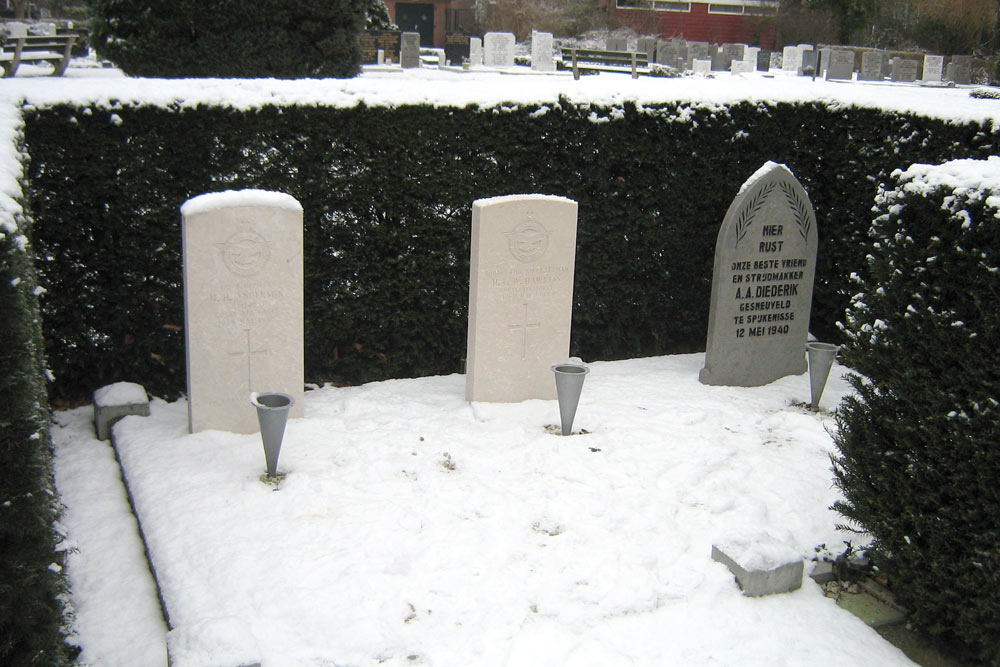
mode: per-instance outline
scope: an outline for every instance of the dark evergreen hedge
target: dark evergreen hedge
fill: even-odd
[[[859,373],[850,377],[857,394],[843,402],[838,414],[836,479],[847,500],[834,506],[841,514],[874,537],[872,559],[889,577],[898,599],[913,612],[912,621],[936,635],[971,647],[980,661],[1000,665],[1000,401],[1000,202],[1000,190],[966,190],[948,185],[930,187],[913,173],[897,175],[878,196],[877,216],[871,227],[867,266],[860,273],[846,323],[846,361]],[[1000,158],[991,159],[994,180],[1000,179]]]
[[[364,25],[367,0],[221,0],[209,3],[192,0],[91,0],[92,20],[91,44],[100,56],[113,62],[129,75],[152,77],[232,77],[249,78],[352,77],[360,70],[361,54],[357,37]]]
[[[714,244],[724,213],[742,183],[768,159],[787,164],[807,189],[817,213],[820,244],[811,331],[832,340],[852,290],[846,275],[864,264],[866,234],[875,187],[900,164],[987,155],[997,150],[997,131],[989,124],[959,124],[881,111],[810,104],[740,104],[718,107],[671,103],[653,107],[600,108],[563,101],[557,105],[485,109],[416,107],[379,108],[267,107],[259,109],[134,107],[81,109],[68,106],[27,110],[25,134],[31,159],[29,177],[37,230],[47,353],[57,377],[52,396],[60,400],[87,400],[94,388],[120,379],[141,382],[156,395],[172,397],[184,388],[179,205],[193,195],[226,189],[259,188],[288,192],[304,204],[306,232],[306,370],[309,380],[348,382],[461,371],[465,347],[471,202],[478,198],[528,191],[566,196],[580,202],[572,353],[587,359],[613,359],[704,350]]]
[[[7,665],[69,665],[68,651],[63,642],[63,605],[60,599],[67,587],[60,570],[62,557],[55,549],[59,539],[53,527],[58,508],[52,481],[52,457],[47,404],[45,369],[41,341],[41,327],[28,219],[0,214],[0,370],[0,546],[0,663]]]

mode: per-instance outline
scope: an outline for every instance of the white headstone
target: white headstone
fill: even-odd
[[[851,50],[841,50],[830,50],[829,65],[826,71],[826,78],[829,80],[852,80],[854,75],[855,53]]]
[[[759,386],[787,375],[804,373],[807,368],[805,355],[816,261],[817,231],[813,208],[801,185],[784,165],[768,162],[746,181],[728,209],[717,239],[714,266],[705,365],[699,376],[701,382],[708,385]]]
[[[944,56],[932,55],[928,55],[924,57],[923,70],[923,81],[932,82],[938,82],[942,81],[944,72]]]
[[[470,274],[470,290],[467,353],[466,399],[470,401],[517,402],[529,399],[556,399],[556,388],[551,366],[568,360],[572,311],[577,219],[577,202],[561,197],[532,194],[498,197],[473,202]]]
[[[783,48],[782,57],[782,70],[785,71],[798,72],[802,62],[802,53],[796,46],[787,46]]]
[[[488,32],[484,36],[483,48],[484,52],[484,65],[490,67],[514,67],[515,37],[513,33]]]
[[[694,59],[692,62],[692,71],[694,75],[706,76],[711,73],[712,61],[707,59]]]
[[[28,34],[28,24],[21,22],[7,22],[5,25],[7,35],[11,37],[26,37]]]
[[[760,47],[746,47],[744,54],[743,60],[752,63],[755,70],[756,68],[758,55],[761,51]]]
[[[483,46],[482,39],[478,37],[470,37],[470,53],[469,57],[470,65],[474,66],[483,65]]]
[[[245,190],[207,194],[190,199],[181,207],[189,427],[192,433],[208,428],[250,434],[259,429],[255,410],[249,400],[251,392],[284,392],[296,398],[291,417],[302,417],[304,373],[303,330],[303,215],[301,206],[291,195],[257,190]]]
[[[556,70],[553,54],[553,34],[545,32],[532,31],[531,52],[531,66],[532,70],[541,71],[554,71]]]
[[[754,72],[756,68],[756,61],[752,62],[743,60],[733,60],[731,64],[731,73],[735,75],[738,74],[745,74]]]

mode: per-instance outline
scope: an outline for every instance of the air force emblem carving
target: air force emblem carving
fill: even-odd
[[[266,240],[250,228],[249,224],[244,223],[245,227],[240,231],[232,235],[223,243],[215,244],[221,254],[223,262],[229,271],[238,276],[251,276],[259,274],[267,264],[270,254],[269,244]]]
[[[534,218],[533,214],[529,213],[526,221],[519,224],[511,231],[505,233],[511,254],[519,261],[525,263],[531,263],[539,259],[544,255],[549,243],[549,232],[538,222]]]

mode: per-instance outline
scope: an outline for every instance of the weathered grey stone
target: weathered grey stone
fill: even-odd
[[[716,246],[705,362],[699,378],[702,383],[711,385],[756,386],[766,384],[786,375],[804,373],[807,369],[805,354],[816,261],[817,239],[816,221],[811,203],[801,185],[784,165],[768,162],[745,182],[728,210],[719,232]]]
[[[754,63],[742,60],[733,60],[731,63],[731,73],[735,75],[738,74],[745,74],[753,72],[755,70]]]
[[[858,80],[871,81],[881,81],[884,79],[883,58],[883,52],[879,51],[865,51],[862,55],[862,60],[861,67],[858,74]]]
[[[972,56],[952,56],[947,68],[947,80],[951,81],[957,84],[971,84],[971,76]]]
[[[771,60],[772,54],[768,51],[761,51],[757,53],[756,66],[757,71],[764,72],[769,72],[771,65]]]
[[[553,55],[553,34],[545,32],[532,31],[531,50],[531,69],[537,71],[556,71],[555,63]]]
[[[765,534],[752,541],[735,541],[712,546],[712,559],[729,567],[744,594],[749,597],[756,597],[793,591],[801,587],[804,568],[802,558],[786,545],[771,538]]]
[[[892,62],[891,80],[895,82],[916,82],[920,66],[920,61],[900,58],[895,58]]]
[[[820,561],[815,563],[809,575],[818,585],[832,581],[836,578],[834,563],[830,561]]]
[[[140,384],[125,382],[118,382],[101,388],[95,391],[93,397],[94,420],[96,435],[99,440],[107,440],[110,436],[110,431],[113,423],[128,415],[149,416],[150,412],[149,400],[145,389]]]
[[[403,32],[401,35],[400,50],[400,63],[403,68],[416,68],[420,67],[420,34],[417,32]]]
[[[798,72],[802,63],[802,55],[800,50],[795,46],[787,46],[783,48],[782,57],[782,71]]]
[[[606,41],[606,51],[613,51],[624,52],[629,50],[627,39],[623,37],[608,37]]]
[[[832,50],[830,54],[829,66],[826,72],[826,80],[852,80],[854,73],[855,53],[850,50]]]
[[[513,33],[505,32],[489,32],[484,35],[483,44],[483,65],[490,67],[514,67],[515,37]]]
[[[924,59],[922,80],[926,82],[939,82],[943,80],[944,56],[934,55],[926,55]]]
[[[799,74],[805,76],[814,76],[819,74],[819,64],[820,56],[819,52],[810,49],[801,52],[801,65],[798,71]]]
[[[469,46],[470,52],[469,59],[470,65],[475,66],[483,65],[484,59],[483,46],[482,39],[478,37],[471,37]]]
[[[529,399],[556,399],[556,388],[550,367],[568,360],[572,307],[576,241],[577,203],[569,199],[535,194],[507,196],[478,200],[473,203],[467,355],[466,399],[470,401],[517,402]]]
[[[290,417],[302,417],[304,376],[303,327],[303,230],[301,205],[288,194],[253,190],[206,194],[189,200],[182,206],[183,264],[189,419],[189,430],[217,429],[239,433],[253,433],[258,431],[256,412],[248,399],[252,392],[283,392],[296,398]]]

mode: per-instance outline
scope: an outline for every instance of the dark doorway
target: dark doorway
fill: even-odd
[[[422,3],[403,3],[397,2],[395,6],[395,22],[399,27],[401,31],[410,32],[419,32],[421,46],[434,46],[434,5]]]

